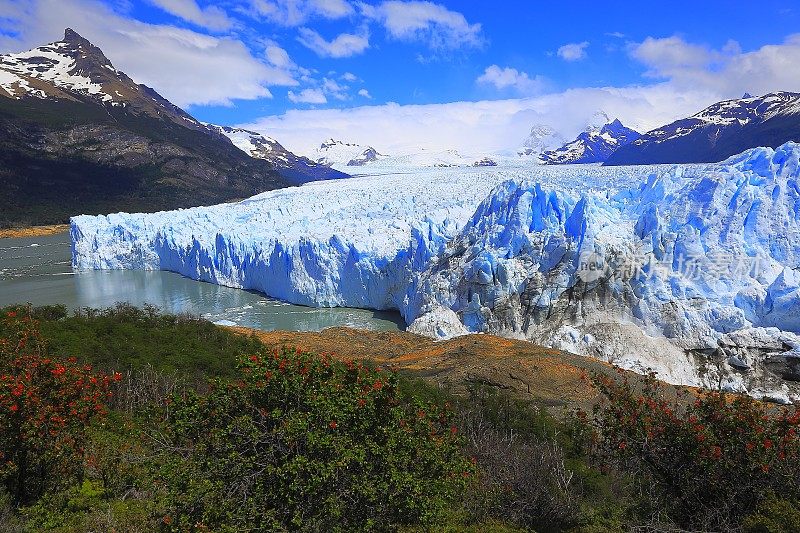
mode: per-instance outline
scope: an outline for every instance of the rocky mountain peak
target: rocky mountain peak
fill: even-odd
[[[69,27],[65,29],[64,34],[63,42],[70,44],[89,46],[92,46],[90,42],[73,29]]]
[[[91,74],[95,68],[105,68],[114,72],[118,72],[114,68],[111,62],[104,54],[100,48],[94,45],[88,40],[70,28],[66,28],[64,34],[64,39],[58,43],[53,43],[53,46],[57,47],[62,44],[67,46],[61,46],[63,52],[72,57],[76,62],[76,66],[80,71],[85,70]]]
[[[605,161],[609,157],[619,148],[632,142],[641,137],[639,133],[623,125],[619,119],[610,120],[604,112],[599,112],[594,115],[589,127],[574,140],[557,149],[543,152],[540,156],[540,163],[549,164],[596,163]],[[605,116],[606,122],[601,126],[597,127],[593,122]]]

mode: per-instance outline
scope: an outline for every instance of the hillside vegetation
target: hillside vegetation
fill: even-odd
[[[601,373],[583,378],[604,399],[591,411],[574,410],[557,419],[540,405],[490,385],[467,384],[456,393],[373,363],[286,347],[272,348],[258,340],[192,317],[161,315],[156,309],[125,307],[69,313],[61,306],[38,308],[18,306],[0,310],[0,531],[428,531],[656,531],[795,531],[800,527],[798,411],[708,392],[667,395],[658,381],[629,382],[624,373]]]

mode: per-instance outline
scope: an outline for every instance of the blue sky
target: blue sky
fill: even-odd
[[[17,51],[57,39],[68,25],[100,46],[114,63],[138,81],[149,84],[200,119],[223,124],[245,124],[264,130],[293,147],[310,146],[329,134],[374,144],[394,145],[431,144],[430,126],[446,121],[454,124],[452,132],[443,132],[443,145],[504,147],[536,123],[548,123],[568,135],[578,131],[593,112],[601,109],[643,130],[693,112],[719,99],[739,96],[744,91],[800,90],[800,9],[785,1],[760,1],[756,12],[751,2],[641,2],[634,8],[630,2],[550,2],[281,0],[0,0],[0,51]],[[498,129],[481,136],[469,129]]]

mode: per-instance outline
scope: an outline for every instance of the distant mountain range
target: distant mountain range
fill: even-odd
[[[774,148],[788,141],[800,141],[800,93],[776,92],[757,97],[745,93],[744,98],[719,102],[690,117],[679,120],[646,133],[632,143],[621,147],[606,160],[605,164],[614,165],[717,162],[748,149],[761,146]]]
[[[623,125],[620,120],[616,119],[601,126],[591,125],[573,141],[557,149],[544,151],[539,156],[540,162],[544,164],[565,164],[598,163],[605,161],[620,148],[634,141],[640,137],[639,133]]]
[[[0,195],[0,225],[62,223],[74,214],[125,211],[150,211],[217,203],[312,179],[343,176],[282,152],[286,161],[255,158],[237,148],[223,131],[204,125],[148,87],[137,83],[113,66],[101,50],[69,28],[62,40],[23,53],[0,55]]]

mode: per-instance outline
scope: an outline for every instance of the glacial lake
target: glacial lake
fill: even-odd
[[[28,302],[34,305],[64,304],[71,309],[88,307],[103,308],[112,306],[119,302],[127,302],[139,306],[151,303],[166,313],[198,315],[211,321],[266,330],[318,331],[332,326],[345,326],[363,329],[395,331],[406,327],[399,313],[346,308],[313,308],[289,304],[265,296],[260,293],[195,281],[174,273],[158,271],[92,271],[72,272],[70,241],[68,233],[49,236],[0,239],[0,306]]]

